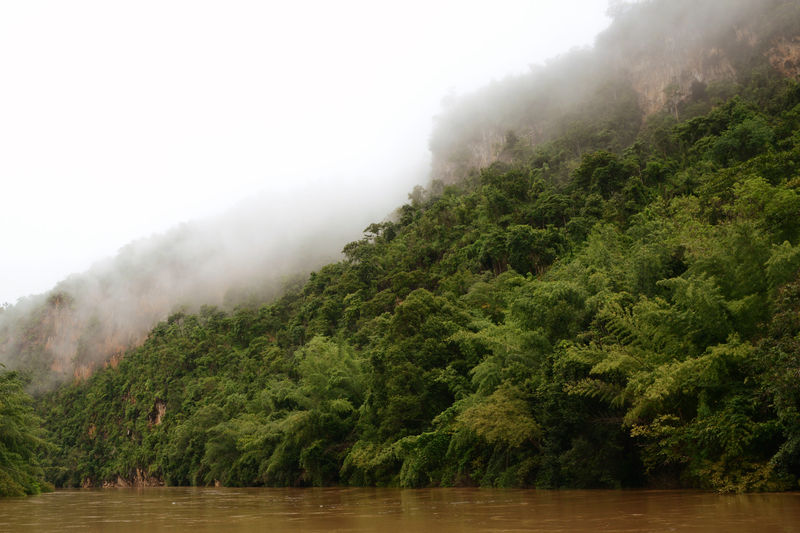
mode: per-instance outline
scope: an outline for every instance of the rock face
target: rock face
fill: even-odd
[[[599,107],[609,101],[609,95],[598,96],[607,86],[623,83],[635,93],[641,120],[663,111],[678,116],[682,105],[703,96],[715,84],[737,81],[740,71],[749,71],[756,65],[762,65],[786,77],[800,77],[800,4],[781,0],[659,0],[629,7],[598,39],[592,50],[563,57],[534,72],[461,99],[440,115],[431,142],[433,179],[449,183],[468,173],[471,168],[481,168],[504,158],[509,130],[532,146],[564,133],[572,115],[585,115],[588,107]]]
[[[789,39],[784,37],[777,39],[767,53],[768,60],[773,67],[783,75],[787,77],[796,77],[800,76],[800,36]]]
[[[735,79],[736,70],[724,51],[720,47],[681,53],[675,50],[674,42],[666,42],[664,52],[656,60],[641,58],[626,69],[621,63],[620,72],[626,75],[639,98],[640,107],[645,117],[667,108],[671,112],[676,113],[680,103],[688,99],[700,88],[714,82]]]
[[[438,152],[433,150],[431,173],[432,178],[448,184],[455,182],[463,177],[465,168],[483,168],[500,159],[505,142],[505,136],[500,129],[494,125],[478,127],[473,138],[462,143],[463,148],[457,152]]]
[[[151,427],[160,425],[163,417],[166,412],[166,402],[160,399],[156,399],[154,403],[153,408],[148,416],[148,425]]]
[[[81,488],[127,488],[150,487],[164,486],[164,482],[161,479],[151,476],[142,470],[137,468],[127,480],[119,475],[115,481],[105,481],[101,483],[96,482],[89,478],[84,479],[81,484]]]
[[[118,475],[117,480],[112,482],[110,481],[103,482],[102,487],[105,488],[120,488],[143,487],[149,487],[164,486],[164,481],[149,475],[145,472],[137,468],[129,479],[124,479]]]

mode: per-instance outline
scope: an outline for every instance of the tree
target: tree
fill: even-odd
[[[0,496],[22,496],[28,494],[34,494],[52,489],[50,485],[44,481],[43,471],[38,462],[37,452],[47,445],[41,436],[40,421],[33,413],[31,398],[24,392],[19,378],[16,373],[2,371],[0,375]]]

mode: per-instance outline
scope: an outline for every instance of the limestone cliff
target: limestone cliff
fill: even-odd
[[[594,49],[569,54],[523,76],[508,80],[462,99],[440,114],[430,143],[432,155],[432,178],[446,183],[455,181],[470,171],[509,157],[506,139],[509,131],[531,147],[565,133],[571,126],[572,117],[595,111],[604,120],[615,120],[591,109],[612,106],[625,89],[632,91],[640,120],[645,121],[654,114],[665,112],[678,116],[685,104],[703,97],[707,89],[727,83],[736,83],[745,74],[760,68],[788,77],[800,77],[800,2],[780,0],[655,0],[626,6],[618,11],[611,26],[597,38]],[[583,147],[577,142],[576,155],[580,155]]]
[[[771,65],[784,76],[789,77],[796,77],[800,76],[800,36],[789,39],[782,37],[774,41],[768,52],[767,56]]]

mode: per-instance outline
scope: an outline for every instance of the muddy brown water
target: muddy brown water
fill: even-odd
[[[738,533],[800,532],[800,493],[730,495],[685,491],[557,491],[462,489],[458,488],[413,490],[346,488],[302,489],[167,488],[67,490],[27,498],[0,500],[0,532],[64,531],[121,533],[202,532],[387,532],[653,532],[686,531]]]

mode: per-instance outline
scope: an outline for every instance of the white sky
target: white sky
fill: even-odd
[[[343,0],[297,1],[8,0],[0,3],[0,303],[47,290],[70,273],[86,270],[94,261],[112,255],[129,241],[165,230],[181,222],[222,212],[251,194],[276,188],[306,190],[314,180],[340,180],[355,188],[361,180],[386,180],[386,206],[400,205],[413,182],[397,179],[402,171],[417,168],[426,156],[432,120],[445,93],[465,93],[577,46],[591,45],[595,35],[607,26],[607,0],[407,0],[396,2]]]

